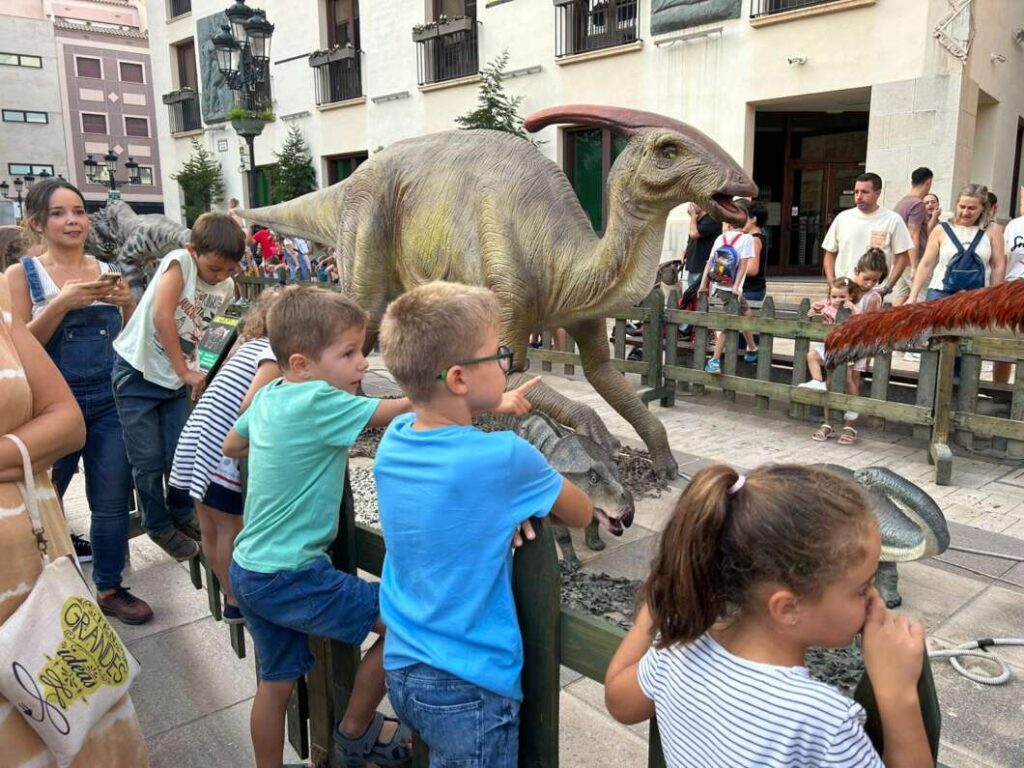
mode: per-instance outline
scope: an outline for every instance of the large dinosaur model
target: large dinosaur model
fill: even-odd
[[[903,602],[898,590],[897,563],[932,557],[945,551],[951,541],[947,522],[939,506],[922,488],[886,467],[871,467],[859,470],[852,470],[841,465],[827,464],[821,466],[837,474],[854,479],[865,491],[871,503],[882,538],[882,546],[879,566],[874,583],[889,608],[898,607]]]
[[[370,314],[366,350],[375,344],[376,329],[388,303],[407,289],[440,278],[490,288],[500,302],[501,342],[514,350],[516,371],[524,371],[530,332],[564,327],[578,343],[585,376],[599,394],[633,426],[650,450],[657,474],[675,476],[676,468],[664,427],[610,363],[605,318],[638,303],[650,292],[659,266],[666,217],[673,207],[694,200],[717,218],[741,224],[743,216],[731,201],[734,196],[757,196],[757,187],[733,159],[711,139],[686,123],[651,113],[600,106],[580,105],[551,108],[531,115],[524,124],[531,132],[559,122],[608,129],[630,138],[608,174],[608,217],[604,237],[597,237],[563,171],[528,142],[507,133],[482,130],[452,131],[401,141],[370,157],[351,176],[335,185],[279,205],[240,212],[247,220],[336,247],[343,290]],[[542,386],[530,392],[535,408],[589,436],[610,450],[618,445],[594,410]],[[513,375],[511,387],[525,378]]]
[[[602,447],[587,437],[558,425],[542,413],[534,412],[527,417],[515,419],[511,424],[515,432],[528,441],[542,453],[553,468],[585,492],[594,504],[595,518],[586,528],[585,536],[588,548],[597,551],[603,550],[605,546],[599,535],[599,526],[604,526],[613,536],[619,536],[632,524],[635,510],[632,494],[622,484],[614,458]],[[555,525],[554,534],[566,564],[573,571],[581,566],[568,530],[563,526]]]
[[[902,348],[923,347],[933,337],[970,334],[984,331],[986,335],[1019,337],[1024,334],[1024,280],[1013,280],[991,287],[962,292],[940,300],[911,304],[851,317],[834,328],[825,339],[825,363],[830,367]]]
[[[189,241],[190,229],[160,214],[136,214],[127,203],[120,201],[109,201],[105,207],[90,215],[90,229],[86,244],[86,252],[108,262],[116,263],[127,278],[132,289],[137,293],[144,289],[145,276],[142,270],[174,249],[183,247]]]

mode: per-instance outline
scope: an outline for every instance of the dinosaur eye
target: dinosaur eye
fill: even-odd
[[[590,470],[588,474],[588,478],[591,485],[597,485],[599,481],[598,475],[595,470]]]
[[[661,156],[668,160],[675,160],[677,156],[677,148],[673,145],[666,145],[661,150]]]

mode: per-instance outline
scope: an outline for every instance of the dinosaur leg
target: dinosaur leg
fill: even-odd
[[[570,533],[567,527],[560,525],[553,525],[553,532],[557,543],[562,554],[564,563],[569,571],[575,571],[579,569],[581,565],[573,545]]]
[[[896,563],[880,562],[874,580],[875,586],[888,608],[895,608],[901,605],[902,598],[898,590],[898,573]]]
[[[599,521],[595,518],[587,526],[585,532],[587,547],[593,551],[602,551],[606,546],[604,541],[600,538],[599,529]]]
[[[664,425],[647,409],[625,377],[611,365],[605,321],[600,319],[583,321],[566,328],[578,344],[585,375],[596,391],[622,416],[631,424],[650,451],[655,471],[659,477],[675,478],[678,474],[677,463],[672,455]]]

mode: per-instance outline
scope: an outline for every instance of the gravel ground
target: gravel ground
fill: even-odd
[[[642,582],[603,573],[590,573],[580,570],[573,572],[565,568],[561,566],[561,601],[563,605],[603,618],[627,630],[631,627],[636,592]],[[835,686],[850,696],[864,670],[860,650],[854,645],[838,650],[813,648],[808,651],[807,664],[812,676]],[[357,522],[379,529],[378,504],[373,470],[368,467],[353,467],[350,471],[350,481],[355,499],[355,514]]]

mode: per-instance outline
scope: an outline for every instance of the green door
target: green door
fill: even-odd
[[[604,216],[607,207],[606,192],[606,181],[611,166],[629,142],[626,138],[601,129],[587,129],[568,132],[568,164],[567,173],[575,192],[595,231],[602,234],[605,224]]]

